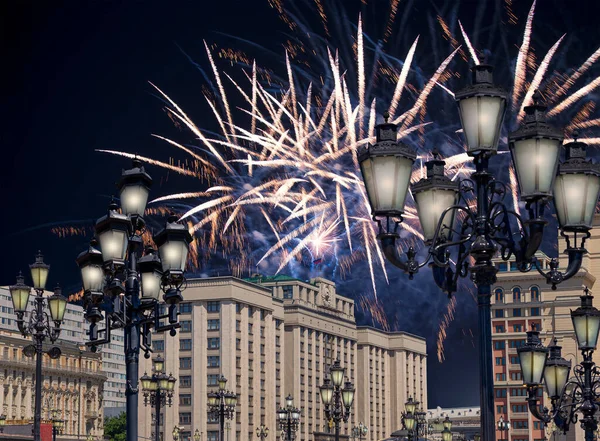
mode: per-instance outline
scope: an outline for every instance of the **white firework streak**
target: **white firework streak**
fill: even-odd
[[[358,87],[359,109],[358,115],[359,127],[359,137],[362,138],[363,134],[364,110],[365,106],[365,76],[364,55],[363,42],[362,21],[359,14],[357,40],[357,57],[358,79]]]
[[[576,72],[570,76],[554,95],[554,99],[565,94],[584,73],[600,58],[600,47],[576,70]]]
[[[532,24],[535,10],[536,0],[534,0],[527,17],[522,43],[518,55],[515,67],[514,84],[512,98],[512,106],[515,111],[518,107],[518,101],[525,84],[527,71],[527,59],[529,51],[532,29]]]
[[[470,40],[465,32],[461,22],[458,19],[459,26],[463,37],[468,48],[472,58],[476,65],[477,65],[481,64],[477,56],[476,52],[473,47]]]
[[[419,37],[418,35],[408,52],[406,57],[400,74],[398,78],[393,96],[389,108],[388,112],[390,115],[390,117],[393,121],[395,114],[396,110],[404,89],[406,81],[418,42]],[[372,131],[370,129],[369,134],[372,135]]]
[[[548,112],[548,116],[551,117],[555,116],[564,111],[585,96],[600,86],[600,76],[595,79],[589,84],[583,87],[561,102]]]

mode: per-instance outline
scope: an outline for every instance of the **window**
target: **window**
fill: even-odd
[[[210,331],[219,330],[220,328],[220,320],[218,319],[209,319],[207,329]]]
[[[523,340],[510,340],[509,343],[509,347],[512,348],[518,348],[524,345],[525,344],[525,340],[521,339]]]
[[[503,292],[504,291],[500,288],[497,288],[495,291],[495,299],[496,303],[504,303]]]
[[[528,429],[528,421],[514,421],[514,419],[511,423],[512,428],[517,429]]]
[[[502,309],[496,309],[495,312],[494,317],[497,318],[503,318],[504,316],[504,310]]]
[[[218,382],[219,376],[218,374],[208,374],[207,377],[207,386],[218,386]]]
[[[192,365],[192,358],[190,357],[180,357],[179,362],[180,360],[180,369],[191,369]]]
[[[179,397],[179,405],[182,406],[189,406],[192,404],[191,399],[191,394],[180,394]]]
[[[517,266],[516,262],[511,262],[510,265],[510,271],[514,271],[518,270],[518,266]]]
[[[504,388],[500,389],[495,389],[495,394],[496,398],[502,398],[507,396],[507,390]]]
[[[519,364],[519,356],[517,355],[513,355],[511,356],[510,357],[510,363],[513,364]]]
[[[180,303],[179,308],[179,312],[183,314],[186,313],[191,313],[192,311],[192,304],[190,303]]]
[[[180,350],[191,350],[192,348],[192,340],[190,339],[181,339],[180,342]]]
[[[248,323],[248,332],[251,336],[253,333],[253,325],[252,323]]]
[[[164,351],[164,340],[153,340],[152,342],[152,346],[154,350],[159,351]]]
[[[512,412],[523,413],[529,412],[528,411],[528,406],[525,404],[512,404],[511,407]],[[533,427],[537,429],[536,425]],[[536,423],[539,423],[537,420]]]
[[[514,308],[513,311],[513,317],[521,317],[522,315],[522,310],[519,308]]]
[[[514,324],[513,327],[513,331],[516,332],[522,332],[522,324]]]
[[[286,299],[292,299],[293,297],[293,287],[291,286],[284,286],[283,289],[283,298]]]
[[[508,266],[506,262],[503,262],[498,264],[498,268],[499,272],[506,272],[508,268]]]
[[[189,412],[185,412],[183,413],[179,413],[179,423],[182,424],[190,424],[191,422],[191,413]]]
[[[179,386],[182,387],[191,387],[191,376],[180,376],[179,379]]]
[[[252,306],[248,306],[247,308],[248,312],[248,317],[251,318],[253,317],[254,310]]]
[[[208,340],[208,349],[219,349],[220,347],[220,338],[216,337],[209,337]]]
[[[192,321],[188,320],[181,320],[180,323],[181,323],[180,332],[191,332],[192,330]]]
[[[217,441],[219,436],[219,432],[217,431],[208,431],[207,434],[207,441]]]
[[[504,373],[496,373],[496,381],[506,381],[506,374]]]
[[[505,341],[495,341],[494,344],[494,349],[505,349]]]
[[[515,287],[514,289],[513,287],[513,303],[520,303],[521,301],[521,291],[519,287]]]
[[[516,372],[511,372],[510,376],[511,378],[511,380],[522,380],[522,376],[521,371],[514,371]]]
[[[505,328],[504,325],[496,325],[495,328],[495,332],[498,333],[503,333],[505,332]]]
[[[220,365],[220,357],[218,356],[209,356],[207,357],[208,361],[208,367],[219,367]]]
[[[510,396],[527,396],[527,393],[525,388],[511,388],[510,391]],[[541,387],[540,390],[543,390]]]
[[[212,312],[219,312],[220,308],[220,302],[216,301],[210,301],[208,302],[207,303],[207,312],[211,313]]]
[[[267,311],[266,311],[262,309],[260,311],[260,318],[263,322],[264,321],[267,315]]]
[[[497,405],[496,413],[501,414],[505,414],[506,412],[506,405]]]
[[[242,304],[238,302],[237,304],[236,302],[236,313],[241,313],[242,308]]]
[[[505,358],[503,357],[496,357],[495,360],[495,364],[498,366],[503,365],[501,366],[505,365]]]
[[[540,314],[540,308],[538,307],[533,307],[535,308],[531,308],[530,312],[530,316],[539,316]]]
[[[541,299],[539,287],[535,286],[532,286],[530,289],[531,301],[533,302],[537,302],[541,301]]]

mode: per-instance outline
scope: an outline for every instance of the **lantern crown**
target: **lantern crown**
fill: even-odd
[[[493,74],[494,66],[487,64],[480,64],[471,67],[471,72],[472,84],[455,93],[456,100],[472,96],[492,96],[506,98],[507,94],[505,90],[493,84]]]

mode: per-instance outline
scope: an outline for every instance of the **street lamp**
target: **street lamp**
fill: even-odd
[[[447,415],[443,422],[442,440],[445,441],[452,441],[452,431],[451,433],[452,426],[452,422]]]
[[[56,438],[59,433],[61,433],[64,426],[64,421],[61,419],[56,415],[55,415],[52,420],[52,431],[53,441],[56,441]]]
[[[457,291],[458,278],[470,276],[477,287],[479,323],[481,427],[484,441],[493,441],[495,430],[492,348],[490,319],[491,287],[496,281],[497,268],[491,260],[499,253],[503,260],[514,258],[520,271],[537,270],[553,287],[576,274],[580,268],[600,188],[600,167],[586,158],[586,144],[577,141],[577,134],[573,133],[574,141],[565,145],[566,159],[561,165],[559,159],[562,134],[545,121],[545,107],[540,102],[540,93],[534,94],[532,104],[525,107],[524,123],[508,139],[520,191],[520,198],[525,204],[528,220],[522,217],[503,201],[508,192],[506,185],[495,179],[489,169],[489,161],[496,153],[506,106],[506,92],[493,85],[491,66],[480,65],[473,67],[473,85],[455,93],[468,153],[473,159],[475,171],[470,178],[453,182],[444,176],[444,162],[437,153],[425,164],[428,176],[410,186],[423,232],[424,241],[428,248],[426,256],[420,261],[414,248],[408,248],[405,260],[398,255],[399,225],[403,220],[404,207],[416,154],[411,148],[397,140],[398,128],[386,120],[376,127],[376,143],[359,149],[358,158],[373,218],[378,224],[382,250],[388,261],[408,274],[410,279],[431,260],[435,284],[450,296]],[[567,238],[568,265],[564,272],[558,271],[558,259],[551,260],[550,269],[545,271],[534,256],[542,241],[546,222],[544,209],[553,198],[562,236]]]
[[[269,430],[264,424],[261,424],[261,426],[257,427],[256,432],[257,437],[259,437],[261,441],[265,441],[263,440],[268,436]]]
[[[155,406],[155,440],[160,441],[160,423],[161,407],[168,405],[172,406],[172,400],[176,379],[171,375],[167,376],[164,371],[164,359],[159,355],[152,360],[153,368],[152,376],[148,376],[146,373],[139,379],[142,387],[144,399],[144,406]]]
[[[41,441],[40,427],[41,423],[42,385],[42,366],[43,342],[47,338],[53,343],[57,340],[60,334],[60,327],[66,310],[67,300],[62,294],[61,288],[57,286],[52,296],[45,297],[44,292],[50,268],[43,260],[43,255],[38,251],[35,261],[30,267],[31,277],[36,294],[34,298],[34,306],[30,313],[29,320],[25,323],[24,315],[28,306],[31,288],[24,283],[24,278],[20,273],[17,277],[17,283],[9,287],[15,312],[17,317],[17,325],[19,330],[24,337],[32,337],[34,344],[26,348],[29,353],[36,356],[35,406],[33,436],[34,441]],[[60,357],[61,352],[58,347],[53,347],[47,352],[52,359]],[[51,316],[45,311],[46,304]]]
[[[359,424],[352,429],[353,438],[356,439],[357,437],[359,441],[362,441],[362,438],[367,435],[368,431],[368,427],[361,422],[359,422]]]
[[[506,432],[510,429],[510,421],[506,420],[506,422],[503,417],[501,415],[497,423],[497,427],[498,429],[501,433]]]
[[[123,170],[119,184],[121,207],[111,201],[107,214],[97,221],[95,227],[95,237],[88,248],[79,255],[76,260],[81,272],[84,292],[85,317],[89,323],[90,341],[86,343],[94,353],[99,345],[111,343],[111,330],[123,328],[125,336],[127,441],[138,441],[138,379],[140,347],[146,358],[150,357],[150,333],[169,331],[173,337],[179,327],[177,305],[183,298],[181,292],[185,284],[184,275],[189,245],[192,239],[186,226],[177,223],[177,217],[173,215],[168,217],[165,228],[153,237],[154,242],[158,248],[158,256],[151,247],[143,247],[142,234],[148,234],[143,216],[152,180],[138,159],[134,159],[132,169]],[[166,304],[168,313],[163,314],[163,308]],[[160,296],[161,290],[164,294],[161,303]],[[103,328],[98,327],[104,321]]]
[[[339,441],[340,429],[340,425],[342,421],[347,422],[350,416],[352,403],[353,403],[355,390],[353,384],[347,380],[342,388],[342,385],[345,373],[345,368],[341,367],[339,359],[330,367],[330,378],[326,378],[323,385],[320,386],[321,398],[325,408],[326,419],[333,422],[335,429],[335,441]]]
[[[7,415],[3,414],[1,415],[0,416],[0,433],[2,433],[4,432],[4,428],[6,423],[6,416]]]
[[[600,398],[600,381],[598,368],[592,359],[592,354],[596,348],[600,327],[600,311],[593,306],[593,298],[586,287],[581,298],[581,306],[570,313],[579,349],[584,360],[573,368],[574,376],[569,379],[571,364],[561,356],[561,348],[554,338],[551,345],[547,348],[543,366],[539,367],[541,356],[538,355],[542,346],[539,340],[539,333],[535,330],[528,332],[527,344],[519,349],[519,356],[527,355],[530,361],[535,358],[538,362],[530,363],[521,361],[521,369],[523,373],[523,379],[528,391],[528,407],[533,416],[548,426],[554,423],[558,429],[566,433],[570,425],[579,421],[585,432],[585,441],[595,440],[595,432],[598,428],[598,419],[596,415]],[[539,406],[538,391],[543,381],[551,403],[551,409]],[[577,413],[581,413],[584,417],[578,418]]]
[[[201,437],[201,432],[200,434],[199,429],[195,429],[194,437],[194,441],[200,441]]]
[[[279,424],[279,428],[285,436],[285,441],[293,441],[294,435],[293,435],[298,429],[300,421],[300,413],[299,409],[294,407],[293,402],[293,397],[289,394],[286,399],[286,403],[285,407],[282,407],[277,410],[277,419]]]
[[[179,441],[181,428],[179,426],[175,425],[172,432],[173,440],[175,441]]]
[[[428,425],[426,419],[426,412],[419,410],[420,402],[415,400],[411,397],[409,397],[405,404],[405,411],[402,412],[402,421],[404,429],[408,431],[408,438],[411,440],[418,440],[420,436],[427,436]]]
[[[218,381],[219,387],[217,391],[208,393],[208,413],[215,418],[219,418],[220,436],[220,441],[224,441],[224,431],[225,419],[233,419],[235,413],[235,409],[237,401],[237,395],[233,392],[228,391],[225,389],[227,382],[227,380],[222,374]]]

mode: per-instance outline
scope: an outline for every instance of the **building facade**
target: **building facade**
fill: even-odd
[[[473,440],[481,433],[480,426],[480,406],[473,406],[469,407],[445,408],[438,407],[434,409],[428,409],[426,415],[427,422],[430,428],[429,436],[427,438],[433,441],[442,441],[443,420],[447,417],[452,421],[452,431],[454,439],[467,440],[465,441]]]
[[[67,439],[85,438],[89,434],[101,439],[103,432],[103,385],[106,377],[102,370],[101,356],[86,350],[84,346],[58,340],[55,344],[44,344],[44,352],[54,346],[60,348],[62,354],[56,359],[51,359],[47,355],[43,355],[42,414],[43,421],[49,422],[53,415],[53,411],[57,411],[56,416],[65,421],[62,438]],[[23,338],[20,333],[2,330],[0,334],[0,405],[1,413],[6,416],[6,425],[30,424],[33,419],[35,406],[35,358],[27,358],[23,352],[24,347],[31,344],[31,340]]]
[[[253,439],[257,427],[263,424],[270,428],[273,439],[281,439],[276,420],[276,411],[290,393],[294,398],[294,405],[301,409],[302,420],[296,439],[300,441],[312,440],[315,433],[329,431],[319,391],[331,364],[338,358],[357,390],[352,417],[342,430],[343,434],[360,421],[373,426],[366,440],[376,440],[384,437],[400,425],[399,417],[388,409],[390,400],[404,402],[409,395],[421,398],[426,405],[426,355],[424,339],[404,333],[386,333],[370,328],[357,328],[354,318],[354,302],[336,292],[334,283],[320,277],[307,282],[284,276],[268,277],[257,276],[247,280],[225,277],[189,280],[180,309],[181,328],[175,337],[154,335],[152,340],[153,350],[165,358],[167,372],[177,377],[173,405],[162,412],[161,434],[170,438],[174,425],[181,427],[182,440],[190,439],[197,429],[205,441],[216,441],[218,437],[218,422],[207,418],[207,392],[216,389],[220,373],[228,379],[227,388],[239,394],[234,420],[229,421],[229,441]],[[149,408],[140,413],[140,436],[150,437],[152,432],[153,411]],[[151,360],[145,360],[140,374],[151,371]]]
[[[576,276],[558,285],[556,290],[552,290],[544,278],[535,269],[524,274],[518,270],[515,262],[495,261],[498,268],[497,282],[492,291],[492,327],[494,362],[496,421],[501,416],[511,423],[509,431],[497,431],[496,436],[498,440],[517,441],[541,441],[552,436],[557,440],[583,440],[583,432],[578,424],[573,424],[567,434],[554,433],[531,415],[527,407],[527,393],[522,380],[517,348],[525,343],[527,330],[534,326],[540,331],[542,343],[547,346],[555,337],[562,348],[562,356],[572,361],[572,367],[583,360],[578,349],[569,312],[580,306],[580,298],[584,286],[593,291],[596,275],[600,273],[600,216],[596,215],[590,239],[585,243],[588,253],[584,258],[582,268]],[[548,271],[551,259],[539,251],[537,257],[544,271]],[[560,268],[566,268],[567,263],[565,255],[559,254]],[[549,399],[540,391],[541,403],[549,407]],[[600,294],[594,298],[594,305],[600,309]],[[565,242],[561,239],[558,245],[559,250],[565,249]],[[596,352],[593,359],[598,363],[600,358]]]

